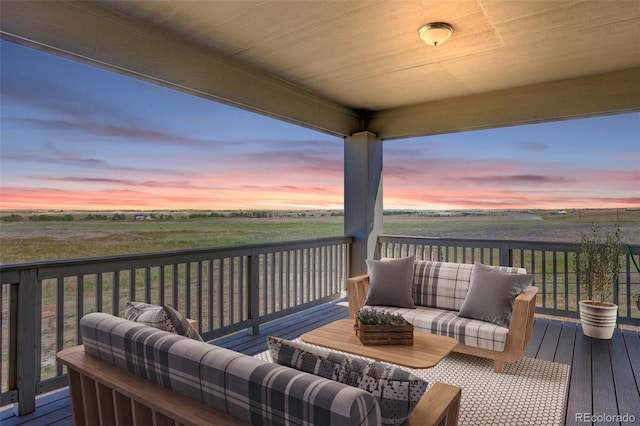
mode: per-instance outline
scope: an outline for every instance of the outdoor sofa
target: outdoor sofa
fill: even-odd
[[[377,400],[367,391],[285,366],[266,361],[105,313],[92,313],[84,316],[80,323],[83,345],[58,352],[58,359],[67,366],[74,425],[144,424],[149,425],[303,425],[378,425],[382,422]],[[436,383],[423,395],[405,425],[456,425],[461,392],[459,387]]]
[[[459,342],[453,351],[488,358],[494,360],[494,370],[499,373],[503,371],[504,363],[519,360],[531,336],[536,302],[537,288],[531,285],[533,278],[524,268],[492,267],[478,263],[473,264],[415,260],[412,256],[400,259],[367,260],[369,274],[354,277],[347,280],[347,293],[351,318],[355,318],[357,310],[364,306],[400,314],[419,331],[452,337]]]

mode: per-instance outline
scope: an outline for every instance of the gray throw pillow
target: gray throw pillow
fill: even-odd
[[[399,259],[366,260],[369,277],[369,290],[364,304],[372,306],[392,306],[408,308],[415,308],[413,297],[413,286],[414,266],[415,260],[413,256]]]
[[[382,423],[394,425],[403,423],[415,408],[427,389],[428,382],[397,366],[370,360],[352,357],[344,354],[316,347],[271,336],[267,337],[270,353],[275,363],[310,373],[364,390],[372,394],[377,400],[381,410]]]
[[[471,275],[469,289],[458,316],[487,321],[508,328],[510,323],[515,298],[533,282],[534,275],[505,272],[491,266],[475,263]]]

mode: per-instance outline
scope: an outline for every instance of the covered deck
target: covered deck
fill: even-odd
[[[637,329],[617,329],[611,342],[587,338],[582,334],[580,325],[574,322],[536,317],[532,338],[525,352],[525,356],[571,365],[571,373],[565,413],[565,424],[570,425],[586,424],[576,420],[576,413],[605,414],[629,414],[640,420],[640,398],[637,391],[640,384],[640,335]],[[241,332],[215,339],[211,343],[235,350],[252,356],[266,350],[266,336],[272,335],[293,339],[310,330],[338,319],[348,318],[347,300],[339,299],[264,324],[257,335]],[[5,426],[24,425],[72,425],[70,402],[67,389],[38,398],[35,412],[24,416],[16,416],[10,408],[0,412],[0,422]]]
[[[266,333],[294,337],[319,324],[347,316],[347,308],[328,299],[339,297],[345,278],[365,272],[365,259],[381,256],[382,212],[383,140],[640,111],[640,62],[637,33],[640,9],[635,1],[594,1],[520,2],[476,0],[460,2],[381,2],[353,1],[336,6],[336,2],[164,2],[160,8],[155,2],[2,1],[0,37],[6,40],[344,138],[344,235],[329,241],[148,254],[105,259],[79,259],[35,265],[2,265],[2,305],[10,306],[7,335],[2,342],[8,361],[3,361],[1,405],[18,402],[22,416],[16,418],[11,410],[1,412],[1,424],[71,424],[68,397],[57,389],[65,384],[60,364],[43,376],[42,352],[59,350],[79,340],[64,327],[92,310],[120,313],[124,299],[179,304],[187,316],[197,317],[204,338],[251,355],[263,350]],[[584,337],[575,323],[538,318],[527,355],[572,364],[566,421],[573,424],[576,413],[633,413],[640,419],[638,389],[640,344],[637,331],[618,331],[611,342],[594,342]],[[554,268],[567,262],[573,245],[498,241],[454,241],[450,259],[462,261],[525,265],[536,274],[535,285],[540,286],[540,312],[576,317],[576,279]],[[436,49],[425,46],[416,34],[421,24],[444,19],[455,28],[454,38]],[[638,323],[630,298],[639,283],[627,260],[625,287],[615,295],[621,306],[621,322]],[[45,331],[42,323],[43,293],[59,295],[50,307],[57,320]],[[256,335],[236,333],[249,327]],[[84,294],[86,282],[96,292]],[[39,398],[34,406],[35,395],[56,392]]]

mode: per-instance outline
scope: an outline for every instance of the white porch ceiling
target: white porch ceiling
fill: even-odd
[[[2,37],[49,49],[174,87],[343,136],[358,130],[371,130],[384,137],[399,137],[552,119],[640,110],[640,2],[633,0],[566,1],[560,0],[287,1],[104,1],[93,4],[70,2],[2,2]],[[441,20],[454,26],[453,38],[437,48],[425,45],[416,34],[420,25]],[[189,53],[190,62],[178,60],[167,45]],[[439,123],[423,124],[439,110],[448,112]],[[338,125],[332,114],[343,115],[343,123]],[[488,116],[486,110],[496,106],[495,117]],[[225,72],[235,76],[225,82]],[[207,64],[195,60],[206,56]]]
[[[279,1],[273,2],[237,1],[102,1],[105,5],[225,56],[348,107],[373,111],[539,83],[561,80],[640,66],[640,1],[515,1],[511,0],[433,1],[399,1]],[[453,38],[436,48],[425,45],[416,34],[419,26],[432,21],[446,21],[455,28]]]

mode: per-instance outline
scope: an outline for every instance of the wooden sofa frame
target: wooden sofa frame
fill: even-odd
[[[220,411],[147,380],[125,370],[85,353],[83,345],[66,349],[58,353],[57,357],[67,368],[74,426],[113,425],[178,425],[183,426],[210,425],[235,426],[247,424]],[[441,383],[435,383],[420,401],[408,420],[402,425],[409,426],[424,425],[453,426],[457,424],[461,394],[461,388]]]
[[[458,344],[453,351],[487,358],[494,360],[494,369],[498,374],[503,371],[504,363],[517,361],[521,356],[531,337],[536,303],[537,287],[529,286],[526,290],[516,297],[513,311],[504,351],[502,352],[462,344]],[[347,279],[347,295],[349,306],[350,318],[355,319],[355,315],[358,309],[364,305],[369,287],[369,276],[365,274]]]

